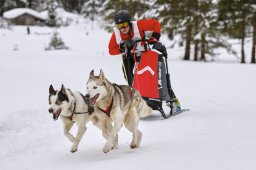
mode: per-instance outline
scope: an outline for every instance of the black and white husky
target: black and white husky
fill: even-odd
[[[93,108],[88,105],[84,97],[79,91],[73,92],[69,89],[67,89],[62,85],[60,90],[55,90],[51,84],[49,90],[49,112],[53,114],[53,119],[56,120],[60,117],[63,123],[64,134],[73,144],[70,151],[73,153],[78,150],[78,146],[87,128],[86,125],[91,120],[93,124],[102,130],[103,137],[107,139],[112,129],[111,121],[107,118],[102,119],[102,118],[93,112]],[[76,136],[73,136],[70,132],[70,130],[74,124],[77,124],[78,130]],[[118,142],[116,137],[116,141],[113,147],[116,147]]]

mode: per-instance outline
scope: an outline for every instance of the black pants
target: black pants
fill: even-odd
[[[135,63],[133,58],[132,55],[129,55],[128,58],[125,54],[123,57],[123,64],[122,68],[123,70],[124,76],[129,85],[132,86],[133,82],[134,75],[133,70]]]

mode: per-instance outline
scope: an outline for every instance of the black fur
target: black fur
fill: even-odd
[[[90,116],[94,111],[94,107],[89,104],[89,99],[85,98],[85,96],[84,95],[80,93],[81,97],[85,100],[84,101],[88,106],[88,112]]]
[[[62,101],[61,102],[65,101],[69,102],[69,100],[67,94],[62,92],[63,91],[59,91],[57,95],[58,95],[58,100]]]

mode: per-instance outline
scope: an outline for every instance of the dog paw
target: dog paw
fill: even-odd
[[[111,147],[111,150],[116,149],[118,149],[118,147],[119,146],[115,145]]]
[[[137,148],[138,146],[135,144],[130,144],[130,148],[133,149]]]
[[[73,150],[70,150],[71,153],[73,153],[77,152],[77,149]]]
[[[107,153],[111,150],[111,146],[109,145],[105,145],[103,149],[104,154],[105,153]]]
[[[78,151],[77,146],[72,146],[71,150],[69,151],[72,153],[74,153]]]
[[[138,148],[140,145],[142,137],[142,134],[139,130],[136,138],[133,138],[132,143],[131,141],[130,148],[133,149]]]

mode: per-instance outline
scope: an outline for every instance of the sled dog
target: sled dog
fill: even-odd
[[[64,134],[73,144],[70,151],[73,153],[78,150],[78,146],[87,128],[86,124],[90,121],[97,127],[102,130],[102,136],[107,139],[112,129],[111,119],[104,119],[94,113],[93,107],[88,105],[84,97],[79,91],[73,92],[69,89],[67,89],[62,85],[60,90],[55,90],[51,84],[49,90],[49,112],[53,114],[53,119],[56,120],[60,117],[63,123]],[[77,124],[78,130],[76,136],[73,136],[70,132],[70,130],[74,124]],[[113,146],[113,147],[117,146],[117,137]]]
[[[133,149],[139,147],[141,140],[142,136],[142,132],[138,130],[138,123],[141,117],[145,117],[149,115],[153,111],[146,103],[137,91],[133,88],[127,85],[119,85],[110,83],[105,77],[103,72],[101,69],[99,76],[94,76],[94,70],[92,70],[90,74],[89,78],[87,82],[87,88],[85,97],[89,100],[90,105],[94,106],[95,112],[100,113],[101,116],[110,117],[113,123],[113,127],[103,149],[105,153],[109,152],[114,142],[115,137],[117,136],[119,131],[124,124],[127,129],[133,134],[133,138],[130,147]]]

